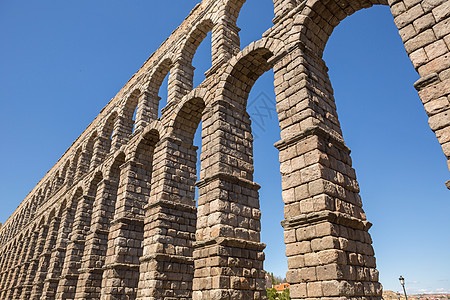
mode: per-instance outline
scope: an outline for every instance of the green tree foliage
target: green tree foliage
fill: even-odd
[[[267,299],[270,300],[290,300],[290,293],[289,289],[285,289],[281,294],[278,294],[275,288],[270,288],[272,289],[266,289],[267,291]]]
[[[278,294],[275,288],[270,288],[272,289],[266,289],[267,291],[267,299],[270,300],[274,300],[278,299]]]
[[[289,289],[285,289],[279,297],[279,300],[288,300],[292,299],[290,297],[290,291]]]

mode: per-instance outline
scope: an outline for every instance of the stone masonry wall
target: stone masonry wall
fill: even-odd
[[[287,280],[291,285],[291,299],[381,299],[381,291],[369,229],[371,225],[366,219],[352,162],[340,128],[332,87],[322,55],[328,39],[339,22],[359,10],[376,5],[389,5],[407,53],[421,78],[415,85],[429,117],[429,126],[436,134],[450,165],[450,1],[443,0],[274,0],[274,25],[258,40],[240,51],[239,28],[235,25],[244,0],[203,0],[109,103],[30,193],[4,225],[0,225],[0,299],[266,299],[263,267],[265,246],[260,240],[259,185],[253,181],[253,141],[250,118],[246,111],[247,99],[253,85],[264,72],[273,69],[281,138],[277,144],[282,180],[286,253],[288,264]],[[193,90],[193,59],[198,45],[212,31],[212,67],[206,74],[206,80]],[[200,179],[196,176],[197,148],[193,146],[194,134],[201,122],[202,144]],[[162,109],[162,117],[158,118],[160,85],[169,76],[167,106]],[[199,188],[198,206],[195,197],[195,185]]]

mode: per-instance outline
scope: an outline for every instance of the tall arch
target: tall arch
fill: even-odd
[[[42,203],[46,203],[50,198],[52,194],[52,189],[51,182],[49,181],[47,181],[43,190],[43,197],[44,197],[43,201],[45,201]]]
[[[28,241],[29,236],[29,232],[23,232],[19,238],[19,247],[16,249],[17,253],[16,264],[15,264],[13,272],[11,278],[10,288],[7,295],[7,298],[11,297],[12,299],[13,294],[18,282],[18,278],[21,268],[22,265],[24,261],[24,255],[27,249],[29,240]]]
[[[61,175],[62,169],[56,171],[52,179],[53,189],[55,192],[59,190],[63,184],[63,177]]]
[[[2,298],[6,299],[10,299],[14,291],[15,279],[18,269],[18,267],[22,260],[21,256],[23,249],[25,243],[23,234],[18,235],[20,236],[15,237],[14,247],[14,251],[10,258],[10,262],[9,269],[6,276],[3,281],[7,282],[2,290]]]
[[[84,147],[84,150],[82,154],[82,162],[80,166],[80,173],[79,177],[87,173],[93,168],[100,164],[101,162],[98,157],[94,157],[94,149],[98,135],[97,136],[97,131],[93,131],[90,135]]]
[[[116,148],[120,147],[117,141],[118,137],[116,130],[115,131],[118,117],[118,112],[114,111],[108,115],[103,124],[98,136],[95,138],[95,142],[93,152],[93,161],[99,164],[104,161],[105,157],[112,151],[116,150]]]
[[[222,6],[222,10],[218,24],[221,25],[217,27],[217,33],[216,35],[221,37],[221,41],[218,43],[217,52],[221,54],[226,61],[240,52],[241,47],[240,34],[239,36],[240,29],[237,25],[238,18],[240,14],[242,8],[246,1],[247,0],[224,0],[224,5]]]
[[[12,298],[15,299],[20,299],[23,291],[24,286],[23,286],[27,275],[27,271],[32,257],[38,236],[38,232],[36,230],[36,224],[34,224],[29,230],[24,253],[23,254],[23,259],[22,263],[18,272],[17,284],[14,286],[15,288]]]
[[[34,247],[30,262],[26,271],[26,276],[24,279],[24,283],[22,287],[22,299],[32,299],[32,293],[34,285],[34,281],[37,279],[36,276],[38,272],[39,264],[41,255],[43,251],[46,241],[49,229],[48,220],[48,216],[44,215],[38,220],[36,228],[36,243]]]
[[[446,27],[445,12],[445,5],[440,1],[431,3],[423,2],[418,2],[412,5],[403,1],[394,1],[389,3],[394,20],[404,44],[405,49],[421,78],[415,85],[429,118],[430,127],[435,133],[448,160],[450,156],[448,133],[450,124],[449,108],[444,100],[450,92],[448,85],[449,78],[446,74],[449,66],[444,61],[448,61],[449,49],[445,45],[444,37],[449,31],[442,28]],[[324,3],[320,1],[308,0],[304,9],[297,19],[298,24],[312,34],[300,36],[307,47],[317,52],[317,56],[321,57],[328,38],[337,24],[347,16],[361,9],[377,4],[388,4],[387,1],[349,1],[340,7],[334,0]],[[319,15],[323,10],[331,17],[327,21]]]
[[[217,42],[214,30],[215,26],[214,22],[210,19],[206,18],[197,24],[191,29],[180,50],[177,59],[175,73],[179,71],[178,79],[178,83],[184,85],[178,89],[184,92],[178,96],[179,100],[186,94],[193,89],[194,73],[195,68],[192,64],[194,57],[199,46],[205,39],[209,32],[213,31],[214,39],[213,37],[210,52],[218,55],[218,52],[213,48],[217,47]],[[213,61],[217,57],[212,56]]]
[[[67,182],[68,185],[70,186],[76,182],[78,178],[77,176],[79,173],[80,162],[82,154],[82,146],[78,147],[73,155],[72,161],[68,171],[72,175],[68,176],[69,180]]]
[[[260,243],[260,216],[258,193],[259,185],[253,182],[253,158],[251,124],[250,118],[246,110],[247,97],[255,81],[273,66],[271,59],[282,45],[271,40],[262,40],[252,44],[231,60],[221,78],[221,83],[214,93],[214,99],[209,102],[208,111],[203,119],[203,134],[201,178],[197,184],[199,191],[195,255],[194,299],[223,298],[236,297],[252,299],[262,297],[265,293],[263,266],[265,244]],[[244,261],[255,271],[247,273],[243,264],[234,264],[235,261]],[[210,279],[218,284],[203,284]],[[225,273],[226,268],[232,268],[233,272]],[[212,257],[206,253],[214,253]]]
[[[296,299],[312,297],[336,297],[344,295],[348,297],[381,297],[381,290],[370,236],[368,232],[371,225],[366,219],[359,193],[359,188],[354,170],[351,164],[350,151],[345,144],[336,111],[331,84],[327,73],[328,69],[322,59],[323,49],[335,26],[348,15],[376,4],[388,4],[384,1],[368,1],[328,2],[314,1],[306,1],[295,18],[292,35],[297,34],[300,42],[291,42],[289,60],[282,61],[275,66],[275,85],[282,140],[276,145],[280,152],[280,157],[282,176],[283,199],[285,203],[285,239],[289,270],[286,277],[291,286],[291,298]],[[407,13],[407,4],[400,2],[390,3],[396,23],[400,30],[425,14]],[[437,40],[432,33],[423,40],[427,28],[423,28],[423,33],[416,32],[417,36],[404,43],[408,54]],[[360,273],[362,269],[367,272],[367,276],[352,276],[353,272]],[[439,128],[444,128],[446,123],[444,110]],[[416,9],[423,10],[422,3],[417,3]],[[439,93],[448,94],[443,88]],[[310,264],[313,257],[317,263]],[[289,84],[282,84],[287,80]],[[432,120],[430,124],[433,130]]]
[[[10,281],[10,277],[12,273],[12,269],[15,263],[15,257],[17,253],[17,249],[18,241],[19,240],[15,239],[10,243],[10,248],[8,252],[8,256],[5,267],[5,272],[4,270],[1,279],[0,291],[0,295],[2,299],[6,299],[7,294],[10,287],[11,282]]]
[[[327,40],[341,20],[359,10],[377,4],[389,4],[409,56],[421,78],[415,85],[430,117],[430,127],[435,131],[448,159],[450,148],[448,29],[448,3],[444,0],[427,1],[373,0],[274,0],[275,13],[274,26],[263,34],[265,38],[240,51],[239,31],[236,21],[245,0],[204,0],[188,18],[130,80],[56,166],[67,187],[66,191],[59,191],[58,196],[70,198],[60,217],[49,207],[50,215],[44,209],[44,200],[50,198],[49,173],[32,192],[32,216],[40,208],[41,221],[30,236],[34,252],[24,251],[28,241],[22,242],[18,239],[29,235],[22,232],[24,203],[1,230],[2,248],[1,298],[38,298],[42,290],[42,298],[129,298],[260,299],[265,297],[263,266],[265,245],[260,242],[259,185],[253,181],[253,139],[250,117],[247,113],[247,99],[254,83],[267,70],[274,69],[281,142],[275,143],[280,152],[280,168],[282,179],[286,252],[289,269],[287,275],[293,299],[380,298],[381,291],[369,232],[370,224],[365,217],[355,173],[337,116],[332,87],[322,55]],[[212,67],[200,87],[192,91],[192,57],[208,31],[212,31]],[[191,139],[202,120],[203,149],[197,214],[194,197],[196,150]],[[169,103],[158,120],[159,92],[162,81],[169,74]],[[30,263],[18,268],[17,257],[26,252]],[[136,132],[132,134],[130,116],[137,106]],[[71,185],[83,176],[85,187]],[[15,282],[22,283],[22,289],[11,290]],[[27,276],[16,277],[19,270]],[[80,166],[74,174],[72,166]],[[73,195],[63,195],[76,190]]]
[[[129,140],[131,135],[135,128],[135,120],[132,118],[135,114],[138,104],[139,100],[141,97],[141,91],[138,89],[136,89],[128,95],[127,95],[125,100],[118,115],[118,118],[114,126],[115,143],[122,145],[126,144]]]
[[[12,220],[11,219],[12,225],[9,229],[9,240],[14,239],[16,233],[17,227],[17,218],[15,215]]]
[[[103,179],[103,175],[100,171],[93,174],[93,175],[86,189],[86,191],[79,199],[75,215],[73,220],[72,231],[67,246],[64,262],[61,273],[61,278],[58,283],[56,294],[56,299],[74,299],[75,297],[77,284],[80,274],[81,263],[86,243],[86,237],[90,229],[92,211],[93,205],[97,192],[99,182]]]
[[[161,99],[159,95],[161,86],[166,77],[169,76],[168,90],[168,98],[171,97],[170,91],[172,78],[170,73],[174,66],[173,59],[170,55],[161,59],[155,67],[150,72],[147,76],[145,87],[142,97],[138,104],[138,109],[136,117],[137,121],[136,126],[136,130],[141,130],[154,121],[158,119],[159,112],[164,110],[167,108],[160,107],[160,101]],[[167,99],[167,105],[169,102]]]
[[[108,240],[108,235],[114,215],[121,170],[120,169],[125,162],[125,154],[121,152],[115,158],[104,179],[98,182],[96,194],[92,211],[92,216],[90,226],[90,232],[87,234],[84,253],[81,259],[81,264],[80,275],[75,295],[75,299],[99,299],[101,295],[101,286],[105,263],[106,259]]]
[[[132,134],[135,129],[137,121],[137,111],[138,103],[141,97],[142,92],[138,89],[135,89],[129,96],[127,100],[126,99],[125,104],[123,108],[122,114],[124,118],[124,119],[128,121],[123,126],[124,133],[128,135],[128,136]],[[136,113],[136,119],[133,119],[133,118]]]
[[[195,205],[195,184],[197,177],[196,167],[197,155],[197,148],[193,144],[194,135],[201,120],[205,105],[204,100],[199,96],[205,96],[206,92],[200,93],[191,93],[175,110],[176,116],[167,137],[161,139],[161,143],[156,147],[153,164],[152,187],[150,194],[149,203],[146,207],[145,222],[144,255],[141,259],[141,271],[138,292],[138,299],[144,299],[149,296],[154,297],[165,294],[170,297],[191,298],[193,283],[193,243],[195,239],[196,210]],[[149,161],[145,149],[149,147],[148,142],[141,143],[135,156],[141,161]],[[168,260],[172,261],[173,268],[166,268],[164,263]],[[170,285],[174,286],[169,292],[166,287]],[[168,169],[163,167],[169,165],[174,168]],[[149,284],[156,281],[158,284]]]
[[[81,198],[83,194],[83,189],[78,187],[69,200],[64,199],[61,206],[61,217],[60,226],[57,235],[56,244],[53,250],[52,250],[48,266],[47,274],[44,283],[42,293],[42,298],[47,299],[55,299],[57,290],[60,281],[68,249],[73,232],[74,223]]]
[[[4,244],[4,237],[5,233],[6,232],[2,231],[0,233],[0,249],[2,249]],[[3,223],[0,227],[0,230],[3,226],[4,227]],[[0,269],[1,271],[1,267]]]
[[[159,132],[154,129],[147,129],[139,140],[135,151],[121,167],[120,178],[114,216],[109,230],[108,243],[108,247],[106,257],[110,258],[105,263],[102,284],[102,290],[101,295],[114,295],[114,297],[127,297],[135,299],[138,291],[139,275],[139,268],[143,254],[144,226],[145,206],[147,205],[151,188],[152,177],[155,176],[153,166],[153,160],[155,148],[159,141]],[[117,288],[113,283],[119,281],[123,281],[127,282],[127,289],[121,288]],[[118,270],[127,270],[125,272]]]
[[[42,247],[39,257],[38,264],[35,277],[33,283],[33,287],[31,291],[31,299],[40,299],[42,295],[44,282],[47,276],[48,269],[52,251],[53,251],[56,244],[57,238],[57,234],[59,230],[60,224],[60,217],[57,213],[57,210],[54,206],[50,211],[47,218],[47,233],[44,241]]]
[[[70,170],[71,162],[69,158],[64,165],[64,166],[61,172],[62,182],[63,184],[67,184],[71,179],[70,177],[71,175]]]
[[[18,232],[22,231],[22,230],[25,226],[25,209],[23,206],[18,212],[18,223],[17,228]]]
[[[31,211],[32,203],[30,199],[28,199],[26,205],[24,209],[24,224],[25,226],[29,224],[32,218],[31,213]]]

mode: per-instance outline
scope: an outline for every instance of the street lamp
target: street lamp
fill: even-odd
[[[408,299],[407,296],[405,286],[405,280],[402,275],[401,277],[400,275],[399,280],[403,288],[406,300]]]

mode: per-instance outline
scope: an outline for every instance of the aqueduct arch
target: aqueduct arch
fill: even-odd
[[[442,0],[305,0],[274,0],[275,24],[262,38],[240,51],[239,30],[235,24],[244,0],[204,0],[145,63],[30,193],[12,216],[0,229],[0,299],[265,299],[263,266],[265,245],[260,242],[259,185],[253,181],[253,141],[249,116],[246,111],[247,98],[254,83],[265,72],[273,68],[275,75],[275,89],[281,136],[276,146],[279,150],[283,192],[286,253],[289,270],[287,274],[293,299],[316,298],[381,298],[381,292],[369,231],[371,225],[365,218],[354,169],[342,135],[327,69],[321,55],[334,28],[348,15],[376,4],[389,5],[409,56],[421,78],[415,85],[446,157],[450,158],[450,80],[449,63],[450,34],[448,1]],[[192,59],[198,46],[210,30],[212,34],[212,68],[207,72],[205,81],[194,89]],[[196,175],[197,148],[193,144],[194,132],[202,122],[202,145],[200,179]],[[169,73],[168,100],[158,119],[159,99],[158,92],[165,76]],[[198,208],[195,204],[195,184],[199,189]]]

